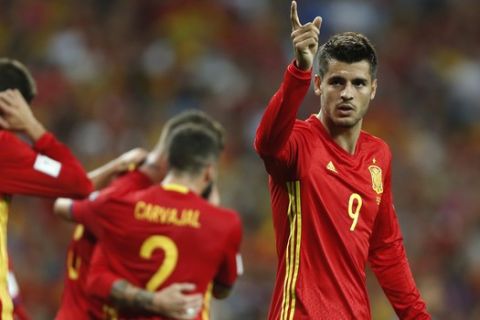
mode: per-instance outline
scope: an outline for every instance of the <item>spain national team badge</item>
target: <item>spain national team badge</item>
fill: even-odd
[[[370,172],[372,181],[372,187],[374,191],[378,194],[384,193],[383,192],[382,172],[382,169],[379,167],[375,165],[370,165],[368,168]]]

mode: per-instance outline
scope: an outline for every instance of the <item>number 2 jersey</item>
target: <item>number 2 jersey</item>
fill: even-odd
[[[190,282],[196,284],[197,292],[207,295],[209,286],[212,281],[227,287],[232,286],[240,270],[239,263],[239,249],[242,231],[240,220],[236,212],[212,205],[198,195],[180,185],[169,184],[165,185],[154,185],[146,189],[133,192],[118,192],[113,189],[110,193],[103,193],[93,201],[88,200],[74,202],[72,213],[74,220],[81,223],[97,237],[101,246],[105,265],[109,266],[111,273],[137,286],[152,291],[156,291],[175,282]],[[111,289],[111,283],[103,287],[102,280],[94,283],[96,295],[107,298]],[[137,171],[127,174],[123,183],[129,184],[128,179],[143,174]],[[128,319],[143,318],[147,315],[130,313]],[[206,314],[208,307],[204,306],[199,318],[209,318]],[[116,311],[104,306],[103,310],[111,314]],[[127,315],[119,314],[120,318]]]
[[[7,224],[10,199],[15,194],[50,197],[85,197],[92,191],[92,185],[81,165],[66,146],[61,143],[50,133],[46,133],[39,138],[32,147],[19,139],[13,134],[7,131],[0,130],[0,303],[0,319],[5,320],[12,319],[13,304],[7,289],[8,256],[7,251]]]
[[[366,286],[366,265],[368,261],[400,319],[430,319],[425,306],[416,287],[407,260],[397,219],[392,202],[391,181],[391,154],[387,145],[382,140],[361,131],[354,154],[349,154],[334,142],[315,114],[305,121],[296,120],[297,111],[310,85],[311,73],[299,71],[292,63],[288,68],[281,87],[270,101],[257,131],[255,148],[263,160],[268,173],[278,258],[277,275],[268,319],[282,320],[299,319],[370,319],[371,315]]]

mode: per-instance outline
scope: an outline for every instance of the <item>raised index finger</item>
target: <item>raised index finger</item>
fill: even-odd
[[[291,6],[291,11],[290,15],[292,27],[292,31],[294,31],[301,27],[301,24],[299,20],[297,9],[297,5],[296,1],[292,1]]]

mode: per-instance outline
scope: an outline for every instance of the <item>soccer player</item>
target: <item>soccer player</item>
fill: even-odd
[[[393,205],[391,185],[391,153],[386,143],[362,130],[362,122],[377,88],[376,70],[377,66],[376,53],[369,40],[361,34],[350,32],[334,35],[319,50],[319,74],[314,77],[314,92],[320,99],[320,112],[304,121],[295,119],[298,109],[309,88],[314,58],[317,52],[321,18],[317,16],[312,22],[302,25],[299,21],[296,2],[292,0],[291,9],[292,40],[296,57],[286,70],[282,84],[269,103],[258,127],[254,144],[256,150],[263,160],[269,176],[269,186],[279,261],[269,319],[370,319],[371,315],[367,293],[365,267],[369,263],[386,295],[400,319],[431,319],[416,287],[406,256],[399,226]]]
[[[75,228],[72,239],[67,253],[66,272],[61,304],[55,319],[60,320],[77,319],[75,320],[90,319],[88,311],[94,303],[85,290],[93,252],[97,243],[95,236],[79,223]],[[184,293],[195,289],[194,285],[189,283],[180,283],[169,286],[152,296],[152,302],[148,307],[164,314],[172,316],[189,308],[197,308],[201,303],[201,295],[188,295]],[[121,179],[110,181],[118,175],[123,174],[143,161],[148,153],[142,149],[138,148],[130,151],[88,174],[96,189],[107,187],[101,192],[107,192],[111,188],[122,188]],[[190,114],[181,116],[189,119],[196,116]],[[145,188],[151,185],[151,181],[145,180]],[[133,288],[141,292],[140,288]]]
[[[41,123],[35,118],[29,106],[36,93],[35,83],[26,67],[17,61],[3,58],[0,61],[0,318],[4,320],[12,319],[13,304],[7,288],[8,259],[6,245],[9,204],[13,195],[17,194],[50,197],[57,197],[62,196],[78,198],[87,196],[92,191],[92,185],[83,168],[67,147],[59,142],[51,133],[47,132]],[[24,134],[33,144],[31,146],[17,137],[14,132]]]
[[[67,267],[61,305],[55,320],[72,319],[88,319],[87,309],[95,309],[95,301],[89,297],[86,291],[86,280],[89,272],[93,251],[96,246],[97,241],[94,235],[80,223],[76,228],[67,255]],[[142,166],[143,170],[148,171],[150,179],[142,179],[144,185],[140,185],[135,188],[143,188],[150,187],[153,182],[160,182],[164,177],[166,170],[166,157],[165,146],[166,140],[174,129],[183,124],[191,123],[200,125],[210,130],[216,135],[220,147],[223,148],[223,127],[203,112],[193,110],[189,110],[173,117],[164,125],[159,141],[153,150],[148,154],[148,158]],[[189,283],[178,283],[162,290],[153,296],[151,305],[135,306],[142,311],[143,307],[173,317],[188,319],[193,317],[185,317],[185,310],[192,307],[196,309],[199,301],[201,304],[201,295],[183,294],[195,289],[194,285]],[[129,152],[94,171],[88,174],[97,189],[107,186],[112,177],[118,174],[126,172],[128,168],[137,165],[142,162],[145,155],[142,150],[135,149]],[[119,188],[125,192],[132,187],[131,184],[124,185],[121,176],[102,192],[110,192],[109,190]],[[204,193],[204,197],[213,201],[217,191],[215,187],[210,194]],[[71,202],[65,199],[58,199],[55,207],[55,211],[62,210],[61,201]],[[131,290],[124,289],[131,296],[144,295],[140,289],[133,295]],[[117,289],[117,296],[123,293]]]
[[[172,283],[188,280],[196,285],[196,292],[202,293],[207,301],[210,293],[209,284],[213,282],[212,293],[214,297],[223,298],[227,295],[237,276],[242,270],[240,257],[238,252],[241,238],[241,223],[236,213],[213,205],[201,197],[202,193],[211,186],[216,176],[217,161],[221,148],[214,133],[202,126],[186,124],[174,130],[170,139],[167,155],[169,169],[162,183],[134,192],[139,182],[149,177],[155,180],[154,165],[148,169],[143,167],[122,177],[123,184],[132,186],[128,192],[118,189],[103,193],[93,200],[74,202],[70,212],[61,209],[58,213],[67,212],[67,217],[83,224],[97,236],[99,243],[96,253],[101,249],[103,262],[113,274],[120,276],[125,280],[116,280],[102,274],[97,274],[92,266],[89,277],[90,289],[101,298],[114,300],[108,307],[101,310],[95,310],[95,318],[101,318],[105,310],[121,318],[135,319],[150,314],[145,312],[139,313],[124,309],[130,305],[129,301],[118,295],[117,291],[125,292],[131,285],[145,288],[151,292],[159,290]],[[207,317],[208,307],[205,302],[201,315]],[[195,310],[186,309],[186,313],[195,313]],[[56,203],[56,208],[68,205]],[[152,317],[152,319],[166,319],[161,317]]]

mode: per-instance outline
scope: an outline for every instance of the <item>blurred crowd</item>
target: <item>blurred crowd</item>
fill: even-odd
[[[220,188],[223,204],[241,212],[245,230],[242,251],[246,272],[238,281],[230,298],[214,305],[214,320],[266,319],[276,267],[276,259],[266,174],[252,147],[253,136],[264,107],[280,83],[285,69],[293,56],[290,38],[289,1],[267,0],[82,0],[0,0],[0,55],[16,58],[31,68],[38,83],[39,95],[33,106],[34,112],[43,123],[74,151],[89,171],[135,146],[153,147],[167,118],[190,107],[204,110],[220,121],[227,129],[227,148],[221,166]],[[323,16],[321,43],[338,31],[356,31],[364,33],[375,43],[379,57],[379,90],[366,119],[365,129],[390,143],[394,157],[393,167],[394,197],[413,273],[434,319],[480,319],[480,26],[480,2],[476,0],[332,0],[326,1],[298,0],[301,22],[311,21],[317,14]],[[56,219],[50,212],[51,201],[15,197],[9,223],[9,249],[27,308],[35,319],[52,319],[58,305],[63,283],[66,248],[73,227]],[[394,314],[371,273],[368,280],[374,319],[395,319]],[[319,101],[310,91],[298,116],[303,118],[319,110]]]

